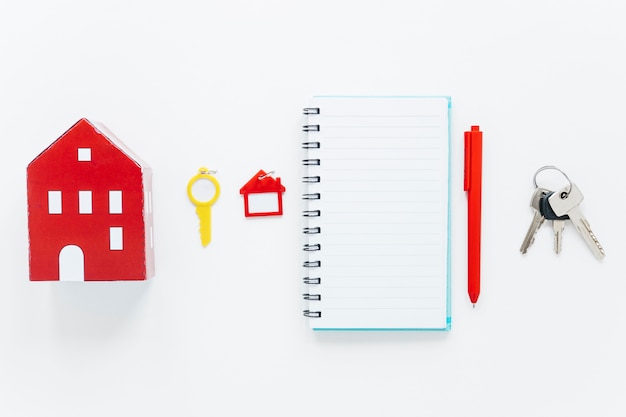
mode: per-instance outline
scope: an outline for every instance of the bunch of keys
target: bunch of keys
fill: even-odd
[[[545,220],[552,221],[554,233],[554,249],[557,254],[561,252],[562,238],[566,220],[570,220],[582,237],[596,258],[600,260],[604,258],[605,252],[579,207],[584,198],[578,187],[570,181],[566,174],[554,166],[546,166],[541,168],[535,173],[534,180],[535,189],[530,204],[533,210],[533,219],[519,251],[524,254],[534,242],[537,232]],[[561,190],[556,192],[537,186],[536,178],[538,173],[547,169],[553,169],[559,171],[567,180],[569,184]]]

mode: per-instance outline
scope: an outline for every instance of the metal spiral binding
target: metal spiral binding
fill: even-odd
[[[321,284],[321,278],[319,277],[314,277],[312,278],[307,276],[303,278],[303,283],[309,285],[314,285]]]
[[[307,253],[321,251],[321,243],[307,243],[303,245],[302,250]],[[320,141],[306,141],[302,143],[302,148],[306,150],[311,150],[320,149],[321,145]],[[309,184],[320,183],[322,178],[318,175],[302,176],[302,183]],[[318,285],[322,282],[320,277],[313,277],[307,276],[303,278],[304,285]],[[321,260],[305,260],[302,265],[305,268],[321,268]],[[302,295],[304,300],[311,301],[321,301],[321,294],[307,292]],[[320,166],[321,162],[319,158],[302,159],[303,166]],[[321,227],[304,227],[302,232],[306,235],[321,234]],[[320,132],[320,124],[310,124],[302,126],[303,132]],[[302,200],[321,200],[321,193],[317,193],[302,193]],[[319,210],[304,210],[302,213],[303,217],[321,217],[321,211]],[[310,318],[321,318],[322,311],[304,310],[303,315]],[[303,108],[303,114],[308,115],[320,115],[320,108],[314,108]]]
[[[304,310],[303,313],[304,316],[310,318],[321,318],[322,312],[320,311],[316,311]]]
[[[310,193],[306,194],[303,194],[302,197],[305,200],[320,200],[321,198],[321,194],[319,193]]]
[[[321,301],[321,294],[311,294],[307,293],[303,294],[303,300],[317,301]]]
[[[303,250],[306,251],[320,251],[321,249],[321,244],[317,243],[315,244],[304,244],[303,246]]]

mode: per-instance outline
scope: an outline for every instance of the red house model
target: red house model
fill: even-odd
[[[30,281],[87,281],[144,280],[154,275],[153,225],[152,216],[151,169],[134,154],[103,126],[81,119],[33,160],[27,167],[27,183]]]
[[[268,173],[260,169],[240,190],[240,194],[244,196],[244,212],[246,217],[264,216],[283,215],[282,193],[285,192],[285,188],[281,183],[281,178],[272,178],[273,171]]]

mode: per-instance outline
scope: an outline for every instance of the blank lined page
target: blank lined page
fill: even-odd
[[[319,177],[319,182],[306,183],[306,194],[319,194],[319,200],[307,200],[306,210],[320,210],[320,217],[305,217],[306,227],[319,228],[320,234],[305,234],[308,245],[319,244],[319,250],[305,252],[310,263],[306,270],[307,276],[320,279],[320,284],[309,285],[308,292],[319,296],[319,300],[309,301],[308,310],[320,312],[320,317],[310,319],[311,328],[320,329],[448,329],[449,323],[449,97],[316,97],[310,107],[319,108],[319,114],[308,115],[308,124],[319,126],[319,131],[308,132],[308,142],[319,143],[319,148],[307,149],[305,158],[312,161],[306,167],[307,177]]]

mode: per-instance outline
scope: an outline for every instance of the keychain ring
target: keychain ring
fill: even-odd
[[[261,180],[267,178],[267,177],[271,177],[275,172],[274,171],[270,171],[265,174],[257,177],[257,180]]]
[[[187,187],[187,193],[189,198],[195,206],[210,206],[216,201],[219,196],[220,192],[220,188],[219,184],[215,178],[209,174],[214,174],[218,171],[212,170],[212,171],[205,167],[201,167],[196,175],[189,180]],[[215,187],[215,194],[210,200],[206,201],[200,201],[194,197],[192,191],[192,187],[197,181],[203,179],[205,179],[210,181]]]
[[[567,191],[565,192],[565,196],[561,197],[564,198],[568,196],[571,191],[572,187],[572,183],[568,176],[561,170],[555,166],[549,165],[548,166],[544,166],[538,169],[535,173],[533,179],[533,181],[535,188],[539,188],[537,182],[537,177],[540,172],[547,170],[555,170],[557,171],[564,176],[567,181],[569,185]]]

